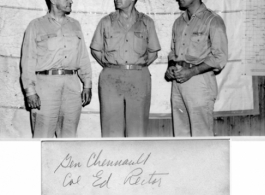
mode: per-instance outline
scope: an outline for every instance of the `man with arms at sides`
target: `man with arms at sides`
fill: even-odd
[[[45,16],[32,20],[27,28],[23,44],[22,57],[22,80],[26,95],[26,100],[28,105],[31,109],[31,116],[34,138],[53,138],[56,130],[57,132],[57,137],[69,138],[76,137],[76,133],[80,117],[82,107],[90,103],[91,99],[91,67],[88,53],[80,25],[78,21],[67,16],[71,11],[72,0],[45,0],[49,8],[49,12]],[[82,93],[78,74],[83,84],[83,88]]]
[[[175,136],[213,136],[213,114],[214,104],[218,91],[214,71],[220,71],[226,65],[228,58],[228,44],[225,25],[221,17],[207,8],[201,0],[177,0],[180,10],[186,11],[174,22],[172,36],[171,51],[168,56],[169,62],[169,66],[166,73],[166,77],[173,80],[171,100],[172,101],[173,123]]]
[[[157,36],[153,20],[144,14],[137,11],[135,7],[137,0],[114,0],[116,11],[101,19],[96,30],[90,47],[93,56],[103,68],[99,80],[99,91],[102,137],[140,137],[145,136],[145,132],[148,126],[151,94],[151,79],[148,67],[157,57],[157,53],[160,49],[160,45]]]

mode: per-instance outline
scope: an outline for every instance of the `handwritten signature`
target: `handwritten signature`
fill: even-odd
[[[81,176],[78,176],[77,179],[73,179],[73,177],[71,173],[70,173],[66,174],[66,175],[63,182],[63,187],[69,186],[77,184],[79,184],[80,179],[81,181]]]
[[[89,158],[87,162],[87,167],[97,166],[101,167],[108,166],[124,166],[129,165],[127,166],[136,165],[141,165],[139,164],[145,165],[149,159],[151,155],[151,153],[149,153],[146,157],[144,153],[143,152],[137,160],[126,159],[118,160],[111,160],[107,159],[101,160],[101,156],[103,152],[103,150],[102,150],[98,153],[92,153]]]
[[[66,154],[68,155],[66,156],[55,170],[54,173],[56,173],[56,172],[60,167],[65,168],[80,168],[82,166],[80,162],[75,162],[72,160],[72,156],[70,154]]]
[[[150,185],[155,185],[159,187],[162,185],[162,177],[169,175],[169,173],[158,173],[155,171],[150,174],[145,173],[144,169],[140,167],[146,165],[151,156],[151,152],[147,154],[143,153],[134,159],[127,159],[129,158],[124,159],[112,160],[102,157],[103,155],[103,150],[99,150],[101,151],[97,153],[93,152],[88,159],[86,166],[88,168],[95,166],[100,167],[121,166],[128,166],[137,165],[138,167],[128,173],[123,182],[123,185],[137,186]],[[110,188],[112,178],[115,176],[115,173],[107,173],[109,174],[104,173],[104,170],[101,170],[91,176],[95,179],[91,185],[96,188]],[[83,166],[82,165],[81,162],[75,161],[70,154],[67,154],[57,167],[54,172],[55,174],[60,168],[67,169],[77,169]],[[81,175],[75,176],[70,172],[65,175],[62,185],[63,187],[72,186],[80,184],[81,179]]]
[[[144,178],[143,177],[143,169],[141,168],[136,168],[128,174],[124,181],[124,184],[135,185],[144,185],[149,184],[153,185],[157,184],[159,188],[161,186],[162,178],[157,176],[165,176],[170,174],[168,173],[156,173],[156,171],[154,171],[151,175],[150,173],[148,179]]]

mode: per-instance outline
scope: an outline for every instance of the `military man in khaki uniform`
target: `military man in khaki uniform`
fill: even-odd
[[[92,54],[97,61],[103,68],[99,80],[99,89],[100,107],[102,134],[103,137],[140,137],[145,136],[145,131],[148,127],[151,93],[151,76],[148,67],[157,57],[157,53],[160,49],[160,47],[153,20],[144,14],[137,11],[135,7],[137,0],[114,0],[117,11],[101,19],[96,30],[90,47]]]
[[[31,21],[27,28],[23,44],[22,59],[22,77],[23,87],[25,91],[27,103],[31,111],[31,116],[34,138],[53,138],[57,130],[57,137],[70,138],[75,137],[82,107],[88,104],[91,100],[91,89],[92,85],[91,78],[91,69],[89,57],[80,25],[78,21],[67,16],[71,11],[72,0],[46,0],[50,12],[44,16]],[[83,90],[81,91],[79,76],[83,84]]]
[[[214,12],[208,9],[201,0],[177,0],[180,9],[185,11],[175,22],[173,26],[171,48],[169,55],[169,67],[166,73],[167,78],[173,80],[172,87],[172,97],[171,95],[172,104],[174,131],[175,136],[213,136],[213,116],[214,104],[218,91],[214,71],[220,71],[226,65],[228,58],[228,44],[225,25],[221,17]]]

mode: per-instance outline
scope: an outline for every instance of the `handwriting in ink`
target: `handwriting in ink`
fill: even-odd
[[[103,170],[101,170],[97,173],[95,173],[97,174],[92,176],[97,179],[92,185],[93,187],[97,187],[101,188],[105,187],[109,189],[109,183],[112,176],[112,173],[109,175],[107,179],[102,179],[102,177],[101,177],[103,174],[104,173]]]
[[[63,187],[70,186],[72,185],[79,184],[80,179],[81,181],[81,176],[78,176],[77,179],[73,179],[72,175],[73,174],[69,173],[65,176],[63,183]]]
[[[139,156],[137,160],[126,159],[118,160],[111,160],[107,159],[101,160],[101,155],[103,152],[103,150],[102,150],[98,153],[92,153],[89,158],[87,162],[87,167],[97,166],[101,167],[108,166],[121,166],[130,165],[128,166],[135,165],[141,165],[139,164],[145,165],[150,157],[151,155],[151,153],[149,153],[146,157],[144,153],[143,153]]]
[[[54,172],[55,173],[60,167],[65,168],[74,168],[79,167],[77,168],[81,167],[81,163],[79,162],[75,163],[72,159],[72,156],[69,155],[71,154],[67,154],[67,155],[59,165]]]
[[[124,181],[124,185],[128,183],[130,185],[144,185],[148,184],[153,185],[157,184],[159,188],[161,186],[162,178],[157,176],[164,176],[170,174],[168,173],[156,173],[156,170],[154,173],[150,174],[149,175],[149,179],[143,179],[143,169],[141,168],[136,168],[128,174]]]

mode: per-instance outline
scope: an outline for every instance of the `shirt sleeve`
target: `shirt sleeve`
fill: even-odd
[[[148,32],[148,52],[155,52],[161,50],[161,48],[158,37],[156,31],[155,27],[154,22],[151,18],[150,20]]]
[[[79,44],[80,61],[78,74],[83,83],[83,88],[92,88],[92,70],[90,61],[88,52],[84,38],[84,36],[82,32],[81,26],[78,22],[80,29],[81,35],[80,46]]]
[[[228,60],[228,43],[225,25],[221,17],[217,16],[211,21],[210,30],[211,52],[210,53],[203,62],[210,66],[215,68],[215,70],[219,70],[223,68],[226,64]]]
[[[36,36],[36,28],[33,21],[28,26],[26,30],[22,47],[22,58],[21,62],[22,72],[22,80],[24,91],[25,89],[26,96],[28,96],[36,94],[35,86],[36,84],[36,75],[35,73],[37,61],[37,55]]]
[[[93,36],[92,41],[90,47],[90,48],[95,50],[102,51],[104,46],[104,42],[103,35],[104,31],[103,24],[103,19],[101,19],[101,20],[98,24]]]
[[[175,28],[176,22],[175,22],[172,29],[172,33],[171,44],[171,50],[168,56],[168,61],[172,60],[175,61],[176,61],[175,48],[175,34],[174,30]]]

